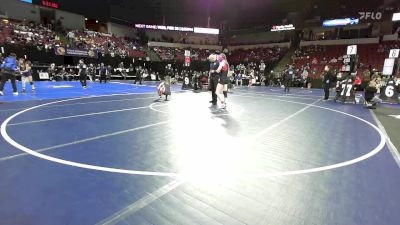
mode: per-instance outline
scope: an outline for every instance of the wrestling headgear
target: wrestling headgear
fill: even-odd
[[[217,58],[218,60],[218,61],[222,62],[220,61],[226,60],[226,55],[224,53],[220,53],[222,54],[219,54]]]

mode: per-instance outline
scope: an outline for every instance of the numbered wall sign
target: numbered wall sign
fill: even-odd
[[[391,49],[389,54],[389,58],[398,58],[399,56],[400,49]]]
[[[194,89],[193,88],[193,86],[192,86],[190,78],[187,76],[185,76],[183,80],[182,90]]]
[[[357,53],[357,45],[351,45],[347,47],[347,55],[356,55]]]
[[[394,81],[395,80],[389,80],[387,83],[387,85],[381,88],[380,97],[383,101],[386,101],[395,103],[399,103],[399,98],[398,100],[399,94],[397,90],[396,85]]]

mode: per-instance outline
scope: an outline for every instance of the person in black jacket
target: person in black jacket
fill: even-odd
[[[171,64],[168,64],[166,67],[163,80],[165,80],[165,83],[169,85],[171,84],[171,78],[174,74]]]
[[[136,76],[134,83],[135,85],[138,81],[141,86],[142,83],[143,69],[142,70],[141,66],[137,67],[136,70],[135,76]]]
[[[209,102],[213,105],[217,105],[217,99],[216,90],[219,80],[219,74],[215,72],[211,72],[217,70],[219,66],[219,62],[217,60],[217,55],[215,54],[211,54],[208,58],[208,59],[210,62],[209,82],[209,91],[210,89],[212,96],[212,100]]]
[[[0,62],[1,76],[0,92],[0,96],[2,96],[5,83],[9,80],[11,81],[14,95],[18,95],[18,92],[16,84],[16,74],[18,71],[18,63],[16,59],[16,55],[15,53],[11,53],[8,57],[3,60],[5,61]]]
[[[336,78],[334,73],[331,70],[329,65],[326,65],[324,71],[325,69],[323,81],[324,93],[324,99],[322,100],[327,101],[329,99],[330,89],[335,79]]]
[[[290,90],[290,86],[292,85],[292,81],[294,77],[294,75],[295,73],[293,68],[290,64],[289,67],[284,73],[283,79],[284,81],[284,85],[285,87],[284,92],[289,92]]]
[[[82,58],[80,61],[79,59],[79,63],[78,67],[79,69],[78,73],[81,84],[84,89],[88,88],[87,87],[87,82],[86,84],[87,76],[87,70],[88,68],[86,64],[84,64],[84,60]]]
[[[99,70],[99,74],[100,78],[99,81],[101,84],[103,80],[105,84],[106,82],[107,84],[107,70],[108,70],[106,66],[105,67],[104,63],[101,63]]]

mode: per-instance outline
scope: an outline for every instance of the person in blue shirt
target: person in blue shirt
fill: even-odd
[[[18,93],[16,83],[16,73],[18,70],[18,63],[16,59],[16,55],[15,53],[11,53],[8,57],[4,59],[0,66],[2,76],[1,77],[0,91],[0,95],[3,95],[3,91],[5,83],[9,80],[11,81],[13,89],[13,93],[14,95],[18,95]]]

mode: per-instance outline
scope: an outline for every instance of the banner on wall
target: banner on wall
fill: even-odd
[[[81,57],[92,58],[98,58],[98,54],[97,51],[91,50],[87,50],[75,49],[60,47],[56,47],[55,49],[55,53],[56,55],[67,56]]]

